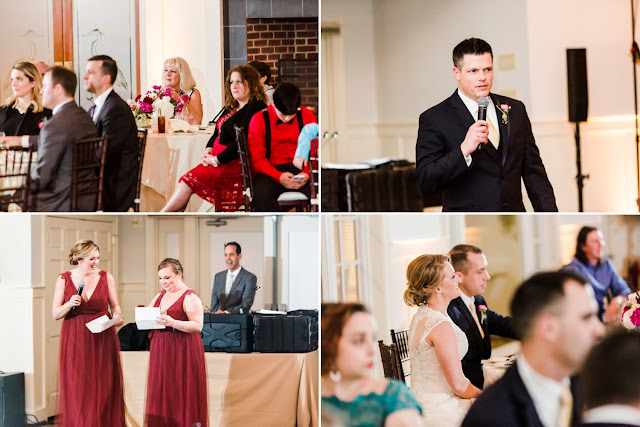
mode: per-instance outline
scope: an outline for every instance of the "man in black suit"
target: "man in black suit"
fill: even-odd
[[[108,134],[108,140],[105,164],[104,179],[103,201],[104,211],[113,212],[124,212],[133,206],[136,193],[139,164],[138,157],[137,127],[129,105],[112,89],[118,73],[117,63],[110,57],[103,54],[89,58],[83,78],[85,91],[94,94],[94,104],[89,111],[100,135]]]
[[[557,211],[555,197],[532,133],[531,126],[525,107],[520,101],[491,93],[493,74],[493,57],[490,45],[483,40],[472,38],[459,43],[453,50],[454,75],[458,82],[458,88],[452,96],[421,114],[416,147],[416,163],[418,183],[424,193],[443,191],[443,211],[525,211],[522,199],[521,180],[524,181],[529,198],[536,211]],[[487,120],[477,120],[477,102],[480,97],[488,97]]]
[[[462,368],[465,375],[476,387],[483,389],[484,379],[482,368],[482,359],[488,359],[491,355],[491,342],[490,335],[496,335],[511,338],[516,338],[511,326],[511,318],[503,316],[488,308],[485,300],[482,295],[486,289],[487,282],[490,278],[487,268],[488,264],[486,258],[481,249],[473,245],[460,244],[453,247],[449,253],[454,269],[462,281],[459,285],[461,292],[461,296],[451,301],[447,311],[452,320],[465,332],[469,343],[469,348],[462,360]]]
[[[597,315],[598,311],[592,293],[582,277],[572,272],[562,271],[539,273],[526,280],[516,291],[511,303],[512,324],[517,335],[521,337],[522,349],[514,365],[508,368],[503,377],[484,391],[473,404],[463,422],[462,427],[518,426],[523,427],[575,426],[580,420],[582,406],[571,378],[578,370],[595,341],[604,333],[604,328]]]
[[[638,362],[638,356],[640,352],[640,334],[621,329],[606,337],[594,347],[588,356],[581,371],[580,380],[586,411],[583,417],[583,427],[625,427],[640,426],[640,369]]]
[[[252,305],[255,297],[257,280],[256,276],[240,266],[240,261],[242,257],[241,246],[236,242],[230,242],[225,244],[224,253],[228,270],[216,274],[214,279],[211,302],[211,311],[216,314],[236,314],[240,313],[249,314]]]

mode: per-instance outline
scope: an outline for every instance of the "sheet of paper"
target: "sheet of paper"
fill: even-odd
[[[121,320],[122,317],[119,315],[114,316],[112,319],[109,319],[107,315],[104,315],[86,324],[87,328],[93,333],[100,333],[109,328]]]
[[[284,311],[278,311],[263,309],[260,310],[256,312],[259,314],[286,314],[286,312]]]
[[[135,307],[135,319],[138,330],[163,329],[167,326],[156,323],[156,318],[161,315],[159,307]]]

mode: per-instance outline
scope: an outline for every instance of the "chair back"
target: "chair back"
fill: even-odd
[[[74,212],[78,210],[78,201],[80,196],[98,193],[95,208],[96,211],[102,211],[102,200],[105,160],[108,140],[108,134],[102,137],[79,139],[74,141],[73,150],[72,188],[71,211]]]
[[[384,373],[384,377],[404,381],[404,376],[402,375],[401,366],[396,346],[395,344],[388,345],[384,344],[382,340],[379,340],[379,346],[383,368]]]
[[[311,142],[309,161],[310,183],[310,191],[311,197],[310,201],[311,205],[311,212],[318,212],[319,208],[319,165],[318,140],[314,138]]]
[[[410,371],[405,372],[404,368],[406,363],[410,361],[409,349],[408,332],[408,328],[403,329],[399,330],[390,329],[393,344],[395,344],[397,348],[400,364],[400,368],[402,372],[403,378],[410,376]]]
[[[244,207],[247,212],[253,211],[252,205],[253,187],[253,180],[249,155],[247,140],[246,135],[243,128],[236,126],[234,126],[236,137],[236,141],[240,163],[243,185]]]
[[[3,210],[5,203],[8,210],[9,205],[13,203],[19,206],[23,212],[29,211],[29,188],[31,179],[30,175],[33,153],[32,148],[12,147],[0,151],[0,196],[2,194]]]
[[[144,156],[145,152],[147,136],[147,129],[140,129],[137,131],[138,147],[138,160],[139,164],[137,184],[136,196],[134,200],[134,212],[140,212],[141,183],[141,179],[142,173]]]

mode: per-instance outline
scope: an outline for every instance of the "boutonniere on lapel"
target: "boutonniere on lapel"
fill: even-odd
[[[481,316],[480,323],[482,324],[486,318],[487,306],[483,305],[478,305],[478,307],[477,307],[481,314]]]
[[[39,129],[42,129],[46,123],[47,121],[47,117],[44,117],[40,123],[38,125]]]
[[[505,103],[504,104],[500,104],[496,103],[496,105],[498,109],[502,113],[501,120],[503,124],[508,124],[508,116],[512,107]]]

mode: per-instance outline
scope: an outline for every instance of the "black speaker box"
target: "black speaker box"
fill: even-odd
[[[260,352],[269,353],[310,352],[318,349],[318,310],[297,310],[288,312],[286,315],[266,315],[254,314],[253,320],[254,324],[255,346],[255,351]]]
[[[210,352],[245,353],[252,352],[254,340],[253,339],[253,320],[251,315],[245,314],[221,314],[205,313],[201,336],[205,351]]]
[[[0,373],[0,427],[21,427],[25,425],[25,390],[24,373]]]
[[[568,100],[569,114],[569,121],[574,123],[587,121],[588,109],[588,92],[587,79],[586,56],[586,49],[566,49],[567,61]]]

